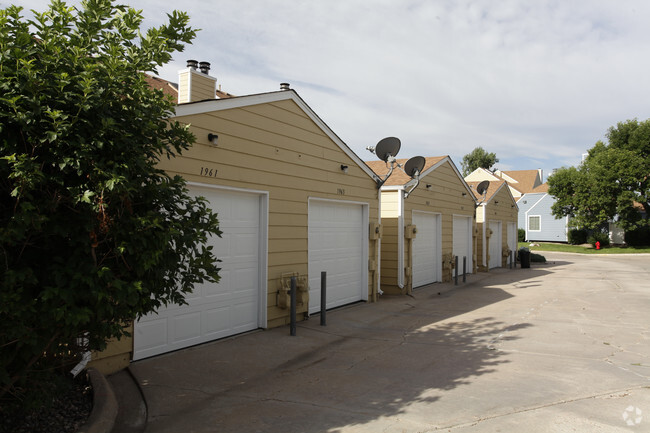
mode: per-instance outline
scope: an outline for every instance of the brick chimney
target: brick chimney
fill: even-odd
[[[199,62],[195,60],[187,60],[187,68],[179,71],[179,76],[178,81],[179,85],[178,94],[178,103],[180,104],[199,101],[216,98],[217,78],[209,75],[210,67],[210,63],[206,62]]]

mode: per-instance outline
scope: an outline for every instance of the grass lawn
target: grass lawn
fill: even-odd
[[[535,242],[536,246],[530,247],[528,242],[518,242],[518,248],[527,247],[533,252],[547,251],[552,252],[564,252],[588,254],[627,254],[650,253],[650,247],[608,247],[597,250],[590,246],[561,244],[557,243],[547,243]]]

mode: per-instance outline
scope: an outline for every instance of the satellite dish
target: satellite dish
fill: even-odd
[[[406,174],[413,178],[417,175],[421,174],[426,162],[425,158],[421,156],[416,156],[409,159],[404,166],[404,170]]]
[[[484,180],[477,185],[477,192],[480,196],[481,195],[485,194],[489,186],[490,181]]]
[[[395,137],[388,137],[379,141],[375,149],[375,153],[378,158],[386,162],[388,161],[389,157],[395,157],[399,151],[401,146],[401,143],[399,139]]]

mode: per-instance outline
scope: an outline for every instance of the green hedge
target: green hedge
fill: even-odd
[[[568,243],[574,245],[579,245],[587,243],[588,238],[588,234],[586,230],[582,229],[571,229],[568,233]]]
[[[594,232],[588,239],[588,243],[590,243],[595,249],[596,245],[597,240],[598,241],[600,242],[600,246],[601,248],[608,247],[610,244],[609,234],[608,233],[600,232]]]
[[[627,245],[632,246],[650,246],[650,227],[641,227],[634,230],[628,231],[625,234],[625,241]]]
[[[526,233],[524,229],[519,228],[518,231],[518,242],[523,242],[525,241]]]

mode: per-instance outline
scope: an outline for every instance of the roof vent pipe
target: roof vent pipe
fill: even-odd
[[[198,67],[199,64],[198,61],[194,60],[187,60],[187,67],[194,70]]]
[[[200,62],[199,65],[200,71],[205,74],[208,74],[210,70],[210,63],[208,62]]]
[[[280,83],[280,90],[283,91],[290,90],[290,84],[288,83]]]

